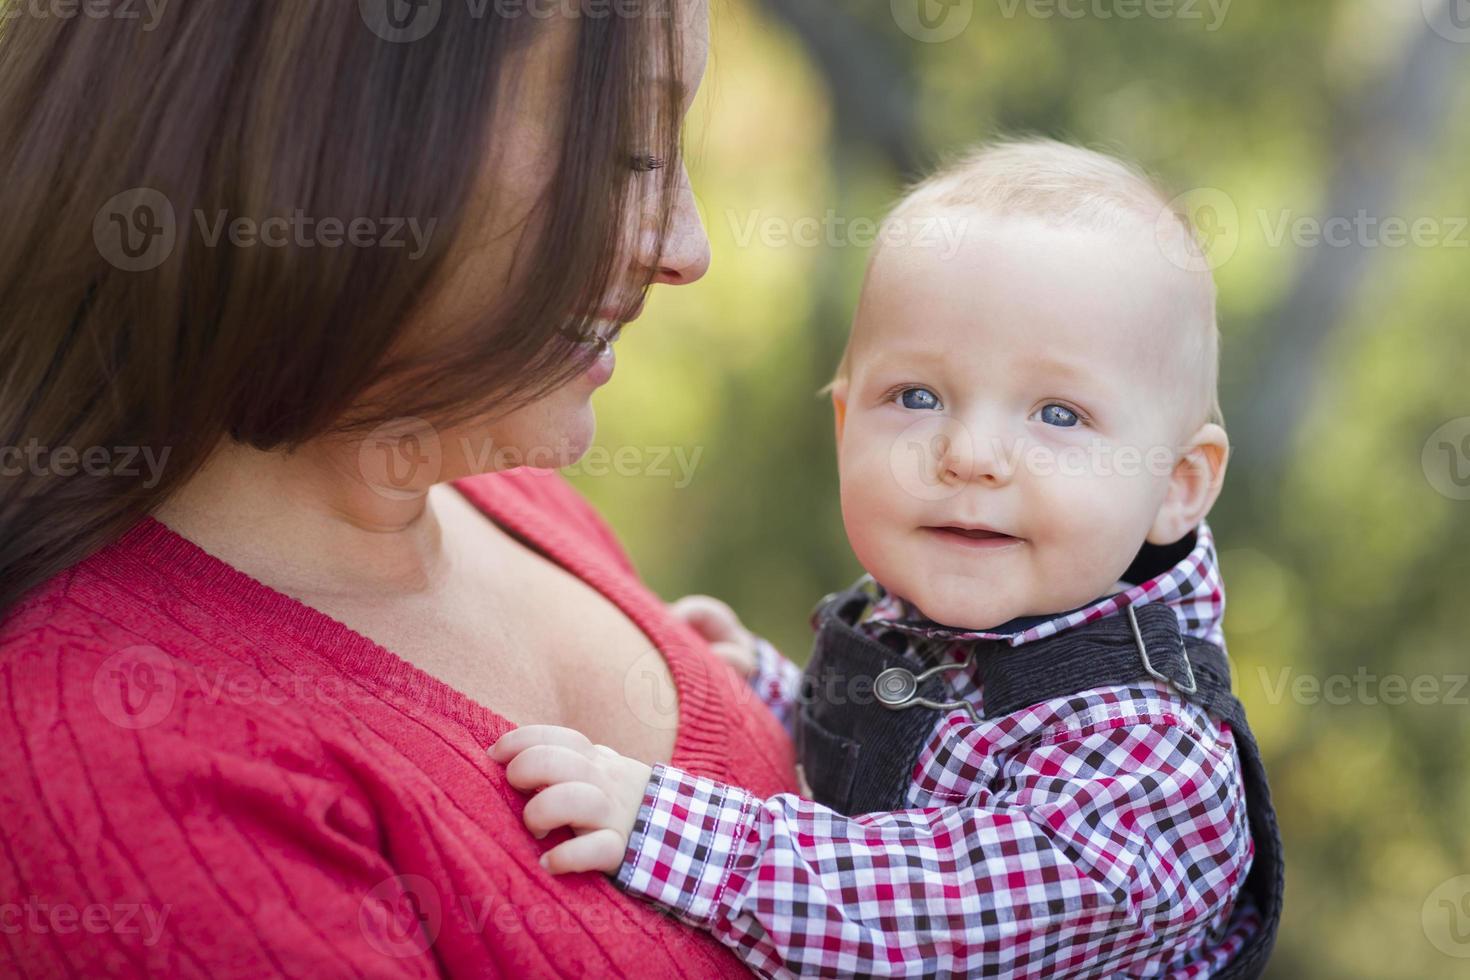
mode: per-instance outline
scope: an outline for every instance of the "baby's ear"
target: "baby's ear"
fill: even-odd
[[[1229,441],[1225,430],[1217,423],[1205,423],[1188,441],[1170,476],[1168,492],[1147,538],[1148,542],[1158,545],[1173,544],[1195,529],[1207,515],[1220,493],[1228,461]]]
[[[847,404],[848,384],[846,380],[837,380],[830,385],[830,392],[833,404],[836,444],[840,447],[844,426]]]

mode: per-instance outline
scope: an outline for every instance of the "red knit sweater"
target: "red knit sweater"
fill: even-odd
[[[0,628],[0,976],[123,975],[226,977],[744,976],[745,968],[721,944],[624,894],[600,873],[553,877],[537,865],[538,856],[569,834],[564,828],[537,842],[519,822],[525,800],[484,752],[512,724],[340,623],[252,580],[149,518],[112,545],[33,592]],[[521,470],[462,481],[458,488],[485,513],[615,602],[666,657],[678,691],[680,721],[672,764],[765,795],[796,790],[791,745],[766,708],[642,585],[606,526],[559,476]]]

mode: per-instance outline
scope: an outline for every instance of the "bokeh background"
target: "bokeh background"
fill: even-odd
[[[1227,588],[1226,630],[1239,690],[1266,753],[1288,852],[1288,907],[1271,977],[1470,977],[1470,700],[1466,633],[1470,578],[1470,295],[1470,175],[1470,2],[1430,0],[1059,0],[714,0],[712,68],[687,134],[691,169],[715,257],[708,278],[691,288],[655,291],[648,315],[625,334],[617,380],[598,397],[601,448],[643,450],[621,475],[595,456],[571,475],[617,527],[643,574],[668,598],[699,591],[721,596],[798,662],[806,662],[812,604],[860,574],[840,526],[830,407],[817,395],[839,358],[869,248],[859,220],[878,219],[905,183],[948,153],[997,134],[1047,134],[1131,156],[1186,198],[1209,243],[1221,294],[1223,408],[1236,449],[1222,499],[1213,513]]]

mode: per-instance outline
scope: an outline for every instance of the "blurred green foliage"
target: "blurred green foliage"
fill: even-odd
[[[1237,446],[1277,427],[1289,449],[1276,460],[1239,452],[1211,521],[1220,543],[1228,596],[1227,635],[1239,689],[1266,753],[1288,848],[1288,909],[1272,977],[1470,977],[1470,876],[1470,803],[1470,731],[1465,594],[1470,582],[1470,502],[1447,496],[1430,433],[1470,412],[1470,342],[1464,288],[1470,249],[1455,220],[1470,213],[1470,44],[1461,44],[1429,138],[1415,145],[1375,145],[1376,120],[1363,114],[1404,62],[1425,18],[1414,0],[1236,0],[1211,30],[1211,7],[1196,4],[1201,19],[1101,16],[1126,4],[1072,3],[1085,17],[1044,16],[1047,5],[976,0],[970,26],[947,43],[916,43],[897,29],[887,0],[829,4],[833,29],[858,27],[882,57],[854,48],[846,72],[894,72],[888,91],[907,93],[916,161],[1002,133],[1043,133],[1111,149],[1139,161],[1177,189],[1220,188],[1239,210],[1239,248],[1216,272],[1226,353],[1222,386],[1226,419],[1249,418],[1263,371],[1295,329],[1280,313],[1322,246],[1274,240],[1279,221],[1357,212],[1437,221],[1439,242],[1367,248],[1365,272],[1328,285],[1344,302],[1325,342],[1311,353],[1301,408],[1231,431]],[[687,482],[672,465],[627,478],[586,466],[574,478],[616,526],[648,581],[668,598],[695,591],[719,595],[800,663],[807,658],[807,615],[817,599],[860,573],[845,543],[838,503],[829,408],[819,394],[840,354],[867,254],[847,240],[807,247],[759,234],[759,221],[879,217],[909,175],[838,112],[850,78],[825,67],[769,2],[716,0],[711,71],[689,127],[690,164],[715,256],[709,276],[692,288],[656,290],[647,316],[626,332],[617,380],[598,397],[602,447],[676,448],[697,465]],[[1331,200],[1332,176],[1347,154],[1402,173],[1385,200]]]

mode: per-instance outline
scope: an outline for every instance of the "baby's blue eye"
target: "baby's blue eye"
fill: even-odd
[[[1065,407],[1057,404],[1049,404],[1041,410],[1041,419],[1044,423],[1060,427],[1073,427],[1080,423],[1078,415]]]
[[[906,389],[901,393],[900,400],[904,408],[917,410],[937,410],[940,406],[938,397],[932,392],[924,388],[915,387]]]

